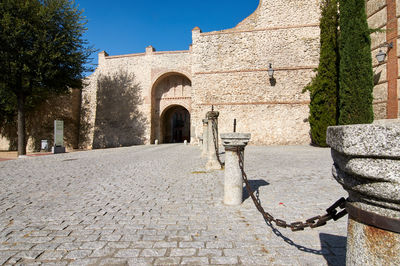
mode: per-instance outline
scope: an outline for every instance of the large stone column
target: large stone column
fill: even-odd
[[[243,181],[242,172],[240,168],[239,161],[239,154],[244,161],[244,151],[245,147],[249,141],[251,134],[249,133],[227,133],[225,134],[221,134],[221,138],[223,145],[225,148],[225,161],[224,184],[224,204],[229,205],[240,205],[243,200]]]
[[[217,156],[218,148],[218,120],[219,112],[215,111],[208,111],[206,117],[207,115],[208,125],[207,135],[208,153],[208,160],[206,165],[206,169],[209,170],[217,170],[221,169],[221,165],[219,161]]]
[[[327,134],[327,143],[331,146],[334,163],[332,172],[334,177],[349,194],[349,198],[345,208],[349,212],[347,246],[346,265],[400,265],[400,128],[400,120],[387,120],[365,125],[356,125],[329,127]]]
[[[203,124],[203,135],[202,148],[202,152],[201,156],[203,157],[207,157],[208,153],[208,119],[204,119],[202,120]]]

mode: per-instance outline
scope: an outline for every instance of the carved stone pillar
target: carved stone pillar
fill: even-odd
[[[209,111],[208,113],[207,111],[208,128],[207,132],[208,156],[208,161],[206,165],[206,169],[209,170],[217,170],[221,169],[221,165],[218,159],[218,154],[217,156],[218,148],[218,120],[219,112],[215,111]]]
[[[346,265],[400,265],[400,128],[400,120],[382,120],[372,124],[329,127],[327,133],[327,143],[331,146],[334,163],[332,172],[334,177],[350,195],[346,207],[349,214],[348,227]]]
[[[244,159],[244,150],[250,139],[251,135],[250,133],[228,133],[224,134],[221,134],[221,138],[223,145],[225,148],[225,161],[224,184],[224,204],[229,205],[240,205],[243,200],[243,179],[242,174],[239,163],[239,155],[241,152],[243,161]]]

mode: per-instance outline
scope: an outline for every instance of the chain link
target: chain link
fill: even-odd
[[[313,228],[319,227],[325,225],[328,221],[333,220],[335,221],[341,218],[347,214],[345,207],[346,203],[346,199],[342,197],[326,210],[327,214],[316,216],[306,220],[305,222],[296,222],[288,223],[283,220],[274,218],[273,216],[264,210],[259,199],[257,189],[257,195],[255,195],[251,188],[246,174],[244,170],[243,159],[243,154],[244,150],[237,148],[237,151],[239,159],[239,164],[244,182],[245,182],[246,188],[255,205],[257,209],[269,223],[273,222],[278,226],[284,228],[289,228],[293,231],[299,231],[303,230],[308,227]],[[338,211],[337,208],[342,209]]]

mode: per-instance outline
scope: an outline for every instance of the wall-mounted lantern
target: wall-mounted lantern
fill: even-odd
[[[270,62],[268,70],[268,74],[271,80],[273,78],[274,72],[274,68],[273,70],[272,65]]]
[[[387,54],[380,49],[377,55],[376,54],[376,58],[379,64],[385,61],[385,59]],[[386,42],[381,46],[379,47],[387,47],[388,49],[388,50],[392,48],[393,48],[393,42],[388,43]]]

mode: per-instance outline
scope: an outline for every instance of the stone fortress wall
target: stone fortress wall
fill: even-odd
[[[252,133],[252,144],[299,144],[310,143],[309,126],[307,121],[309,96],[300,92],[311,79],[318,64],[319,42],[319,1],[310,2],[287,0],[279,2],[268,0],[261,0],[256,11],[233,29],[203,33],[197,26],[192,32],[193,43],[189,51],[165,52],[157,52],[151,47],[146,48],[146,53],[116,56],[109,56],[104,52],[99,53],[99,65],[95,72],[89,79],[89,86],[82,92],[83,106],[89,106],[90,124],[95,126],[96,92],[96,81],[99,75],[123,70],[134,73],[141,87],[144,101],[141,110],[147,118],[145,143],[153,143],[155,139],[163,138],[160,135],[163,110],[157,110],[157,106],[161,106],[165,109],[175,105],[182,105],[189,111],[191,118],[191,142],[196,142],[202,133],[201,121],[213,105],[220,113],[219,124],[220,132],[231,132],[234,117],[238,122],[238,131],[248,132]],[[157,97],[158,85],[169,76],[186,77],[190,82],[191,95],[175,95],[171,97]],[[270,80],[267,70],[270,62],[275,70],[274,79]],[[90,147],[92,137],[88,137],[87,147]],[[169,85],[170,91],[175,86]],[[159,104],[157,98],[162,98]],[[93,136],[93,126],[90,131]]]
[[[81,110],[81,91],[78,89],[71,89],[68,95],[54,96],[48,99],[32,112],[28,114],[26,118],[27,146],[27,151],[31,152],[40,150],[41,146],[41,140],[48,140],[48,144],[50,147],[53,143],[54,125],[54,120],[64,120],[64,143],[67,149],[70,150],[75,149],[79,147],[80,118]],[[0,128],[0,151],[17,150],[17,128],[16,123],[5,128]]]
[[[256,144],[277,145],[310,143],[309,126],[307,121],[309,96],[301,93],[302,89],[311,79],[314,74],[313,69],[317,67],[319,54],[319,5],[317,1],[283,1],[263,0],[256,11],[236,27],[232,29],[216,32],[202,33],[197,27],[193,31],[193,59],[192,63],[193,79],[193,120],[197,136],[202,133],[201,120],[210,109],[212,104],[220,112],[219,123],[219,132],[232,132],[233,119],[238,119],[238,132],[248,132],[252,134],[251,143]],[[270,80],[267,72],[270,62],[275,70],[274,79]]]
[[[218,130],[222,133],[232,131],[233,118],[238,120],[237,131],[253,133],[251,144],[277,145],[296,144],[306,144],[310,142],[308,118],[309,110],[309,96],[300,92],[315,74],[313,70],[318,66],[319,54],[319,32],[320,0],[307,1],[299,0],[260,0],[257,10],[234,28],[215,32],[203,32],[197,27],[192,30],[192,44],[187,51],[158,52],[151,46],[147,47],[145,53],[110,56],[105,52],[100,52],[97,70],[87,80],[87,86],[83,89],[81,97],[81,119],[79,136],[81,148],[92,148],[95,133],[99,119],[96,115],[98,86],[97,81],[101,75],[111,75],[123,71],[134,74],[139,85],[142,102],[138,109],[146,119],[144,138],[144,144],[154,143],[157,138],[163,143],[163,116],[176,106],[183,106],[190,114],[191,128],[191,142],[196,143],[202,132],[202,120],[213,104],[220,113]],[[398,35],[398,21],[400,17],[400,0],[366,0],[367,14],[370,27],[385,30],[372,34],[372,54],[375,77],[374,100],[375,119],[396,118],[399,114],[398,106],[400,89],[398,67],[400,55]],[[385,62],[379,65],[375,57],[380,49],[388,54]],[[270,79],[267,72],[270,62],[275,70],[274,78]],[[394,48],[380,47],[386,42],[393,42]],[[6,149],[7,141],[3,139],[0,143],[0,149]],[[71,106],[80,105],[74,102]]]
[[[84,149],[92,147],[96,121],[97,89],[97,80],[100,75],[114,75],[120,71],[124,71],[135,74],[135,80],[139,85],[141,90],[140,94],[143,102],[139,109],[147,119],[144,144],[150,143],[152,131],[151,125],[153,108],[152,103],[154,91],[160,81],[169,77],[184,76],[191,80],[191,51],[156,52],[154,48],[150,46],[146,48],[146,52],[141,54],[137,54],[114,56],[109,56],[104,51],[99,53],[99,57],[98,66],[95,72],[88,78],[87,83],[88,84],[82,92],[82,105],[88,107],[85,116],[81,116],[81,122],[89,125],[88,135],[85,139],[84,143],[80,143]],[[172,95],[171,99],[167,99],[173,104],[178,104],[190,109],[191,102],[187,103],[182,95],[175,97]],[[174,90],[173,84],[172,85],[172,90]]]
[[[183,105],[191,114],[191,141],[197,141],[202,132],[202,120],[213,105],[216,110],[220,111],[219,124],[219,132],[231,132],[234,118],[238,121],[237,131],[253,133],[251,144],[272,145],[305,144],[310,143],[308,117],[309,96],[300,92],[315,74],[313,70],[318,66],[319,54],[319,33],[320,1],[287,0],[278,2],[271,0],[260,0],[257,10],[234,28],[215,32],[203,32],[197,27],[192,30],[192,45],[188,51],[168,52],[156,52],[149,46],[144,54],[108,56],[102,52],[99,56],[99,66],[96,72],[101,73],[123,69],[134,72],[141,86],[144,102],[142,109],[149,121],[146,132],[146,143],[152,143],[159,137],[161,113],[154,113],[154,90],[157,90],[157,84],[163,77],[176,73],[182,74],[190,80],[191,86],[190,100],[176,98],[164,103],[166,106],[176,104]],[[393,118],[398,116],[398,98],[400,87],[398,69],[398,20],[400,16],[400,0],[367,0],[366,4],[369,27],[385,30],[371,34],[373,63],[375,76],[374,101],[375,119]],[[384,63],[378,64],[374,55],[381,49],[389,54]],[[267,70],[270,62],[275,71],[273,80],[269,78]],[[394,48],[390,49],[380,47],[385,42],[394,42]],[[154,124],[159,127],[152,129]]]
[[[399,103],[400,88],[398,62],[400,57],[399,40],[399,32],[398,28],[400,16],[400,0],[366,0],[366,7],[369,27],[373,29],[379,29],[383,31],[371,34],[371,46],[375,78],[374,97],[374,103],[375,119],[397,118],[400,114],[398,109]],[[386,60],[380,65],[374,56],[381,50],[387,54]],[[386,42],[393,43],[393,48],[389,49],[381,46]]]

